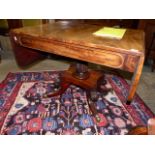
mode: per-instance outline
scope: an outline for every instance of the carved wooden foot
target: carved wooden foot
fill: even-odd
[[[70,83],[62,81],[61,83],[54,83],[54,88],[53,89],[54,91],[48,93],[43,96],[45,98],[51,97],[63,94],[68,87],[69,87]]]
[[[87,91],[87,100],[90,110],[95,118],[97,122],[100,122],[101,119],[99,115],[98,114],[98,113],[94,104],[94,102],[96,102],[98,98],[98,94],[96,90],[90,90],[92,91]]]
[[[126,104],[129,105],[131,104],[131,101],[127,100]]]
[[[100,77],[97,81],[97,91],[100,92],[101,96],[105,96],[106,95],[111,91],[114,91],[110,88],[107,88],[106,86],[107,82],[104,75],[101,76],[103,77]]]
[[[95,118],[95,119],[98,124],[101,120],[101,119],[96,109],[96,107],[95,107],[93,102],[89,101],[89,99],[87,100],[89,105],[90,110]]]

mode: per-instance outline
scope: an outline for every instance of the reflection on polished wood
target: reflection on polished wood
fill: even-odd
[[[128,134],[129,135],[148,135],[147,127],[141,126],[137,127],[136,127],[130,130]]]
[[[139,80],[142,71],[144,59],[144,32],[140,30],[127,29],[126,33],[121,40],[97,37],[92,34],[99,29],[104,26],[84,24],[80,24],[76,22],[63,21],[55,23],[32,27],[27,27],[11,30],[11,36],[15,42],[21,46],[25,47],[39,50],[76,59],[97,64],[104,65],[109,67],[121,69],[126,71],[133,72],[134,74],[128,96],[127,100],[129,103],[133,99]]]
[[[137,126],[131,129],[128,133],[128,135],[155,135],[155,117],[151,118],[149,118],[147,122],[147,126]]]

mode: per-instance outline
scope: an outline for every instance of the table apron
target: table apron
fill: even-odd
[[[134,72],[136,66],[138,62],[139,56],[136,56],[128,54],[111,51],[103,50],[105,49],[88,48],[83,46],[79,46],[74,44],[67,44],[55,41],[46,41],[28,38],[26,37],[21,37],[19,41],[18,41],[20,45],[26,47],[35,49],[48,52],[48,53],[52,53],[54,54],[72,58],[79,60],[83,60],[84,61],[93,63],[119,69],[125,70],[130,72]]]

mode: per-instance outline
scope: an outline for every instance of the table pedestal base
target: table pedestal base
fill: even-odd
[[[74,76],[76,72],[76,67],[72,65],[68,70],[64,72],[63,76],[60,78],[62,78],[60,84],[60,88],[57,92],[50,94],[50,93],[45,95],[44,97],[51,97],[56,95],[60,95],[68,88],[70,84],[73,84],[85,89],[86,90],[88,105],[89,103],[89,107],[92,113],[95,117],[97,122],[100,122],[100,118],[96,109],[93,102],[97,101],[98,95],[98,93],[103,93],[101,94],[106,95],[111,89],[105,87],[106,81],[104,78],[104,74],[100,72],[92,70],[88,71],[89,72],[89,76],[86,77],[88,78],[80,79],[75,76]]]

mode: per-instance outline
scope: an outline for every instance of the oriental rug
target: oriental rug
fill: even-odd
[[[96,122],[90,110],[88,105],[87,98],[85,90],[81,88],[74,85],[70,85],[66,91],[61,95],[56,95],[58,96],[44,98],[43,95],[48,92],[52,91],[52,85],[63,73],[63,71],[45,71],[43,72],[27,72],[9,73],[4,81],[0,85],[0,134],[7,135],[82,135],[123,135],[127,134],[130,129],[136,126],[143,125],[147,125],[148,119],[154,117],[154,115],[151,111],[137,94],[135,96],[131,104],[126,106],[125,101],[128,94],[129,87],[128,83],[122,78],[118,76],[114,75],[106,74],[105,77],[107,82],[106,87],[114,89],[105,96],[99,96],[96,102],[94,103],[99,114],[101,118],[101,122]]]

